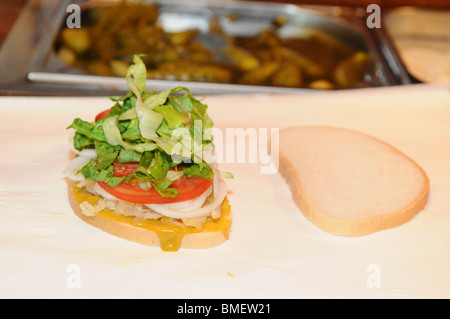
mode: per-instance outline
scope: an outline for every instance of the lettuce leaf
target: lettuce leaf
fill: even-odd
[[[138,141],[142,139],[142,138],[139,127],[139,122],[137,118],[133,118],[135,119],[130,120],[127,129],[122,135],[123,139],[128,140]]]
[[[105,119],[103,125],[104,132],[107,142],[112,145],[121,145],[124,149],[129,150],[136,151],[142,153],[145,151],[152,151],[157,148],[157,144],[150,142],[151,143],[146,142],[137,144],[132,144],[126,143],[123,139],[119,129],[118,120],[118,116],[116,115]]]
[[[115,161],[119,153],[119,148],[111,145],[106,142],[95,140],[94,144],[97,154],[97,163],[96,168],[100,170],[106,169],[108,167]]]
[[[85,148],[92,148],[94,143],[94,139],[88,137],[84,135],[77,132],[75,132],[74,139],[74,147],[75,149],[80,151]]]
[[[105,169],[100,170],[96,168],[94,163],[95,162],[91,161],[83,167],[80,172],[86,179],[95,181],[99,181],[104,182],[111,187],[116,187],[122,183],[127,183],[131,181],[135,178],[133,174],[122,177],[118,177],[114,176],[114,170],[112,165]]]
[[[117,158],[117,162],[120,164],[125,163],[136,162],[140,162],[143,156],[143,154],[136,151],[122,149],[119,154]]]
[[[170,158],[166,153],[160,152],[155,152],[154,155],[153,165],[148,168],[148,172],[157,180],[162,180],[165,178],[168,171],[171,166]]]
[[[171,130],[181,127],[185,124],[189,122],[189,115],[186,113],[181,113],[176,110],[173,106],[169,104],[170,105],[159,105],[154,107],[153,110],[162,114],[164,119],[167,124],[168,128]]]
[[[78,133],[83,135],[87,138],[95,139],[106,142],[106,138],[103,129],[103,121],[96,122],[92,123],[85,121],[79,118],[76,118],[71,125],[67,127],[67,129],[72,128]]]
[[[134,93],[137,99],[135,105],[137,117],[139,121],[139,127],[142,137],[151,140],[157,137],[156,131],[163,119],[163,115],[151,109],[159,103],[164,103],[169,93],[163,92],[155,96],[151,94],[146,100],[148,104],[144,103],[142,99],[142,94],[145,90],[146,74],[146,69],[145,65],[138,55],[134,55],[134,63],[128,70],[126,76],[126,80],[129,86]]]
[[[186,177],[186,178],[197,177],[201,177],[209,180],[213,179],[214,175],[213,171],[209,165],[205,163],[193,163],[195,164],[187,165],[180,165]]]

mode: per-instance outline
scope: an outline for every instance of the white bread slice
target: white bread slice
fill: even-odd
[[[185,234],[180,237],[176,236],[170,238],[168,243],[163,244],[160,239],[160,235],[155,231],[144,228],[138,227],[132,224],[115,220],[108,219],[101,216],[88,216],[83,213],[80,207],[80,203],[75,196],[75,188],[72,183],[68,183],[68,192],[69,202],[76,215],[85,222],[95,227],[113,235],[130,241],[149,246],[159,246],[164,250],[175,251],[179,248],[204,249],[215,247],[225,242],[228,238],[232,218],[228,199],[225,199],[221,207],[223,213],[229,214],[226,220],[227,225],[226,233],[220,230],[214,231],[205,231]],[[169,234],[169,231],[165,231]]]
[[[429,188],[429,180],[424,170],[411,159],[395,148],[375,138],[352,130],[330,127],[294,127],[279,130],[280,172],[288,182],[296,204],[307,219],[326,232],[337,235],[352,236],[360,236],[395,227],[408,221],[424,208],[428,200]]]

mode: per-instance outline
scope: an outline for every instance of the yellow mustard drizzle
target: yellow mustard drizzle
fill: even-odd
[[[201,229],[195,227],[181,226],[170,218],[166,217],[157,220],[145,219],[136,222],[134,216],[126,216],[118,214],[111,210],[106,209],[98,213],[97,215],[107,219],[119,222],[126,223],[152,231],[156,233],[160,241],[161,249],[164,251],[177,251],[180,247],[182,241],[185,235],[203,232],[222,232],[227,240],[228,239],[231,225],[231,206],[226,198],[221,205],[221,217],[215,220],[210,217],[207,218]],[[78,203],[87,202],[95,206],[100,198],[101,197],[82,191],[79,187],[74,187],[74,196]]]

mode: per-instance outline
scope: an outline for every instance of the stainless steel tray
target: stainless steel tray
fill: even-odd
[[[374,35],[374,31],[367,28],[363,19],[359,18],[355,9],[330,7],[301,7],[293,5],[268,3],[228,1],[150,1],[159,5],[161,23],[166,29],[176,26],[204,28],[206,21],[213,15],[225,22],[222,26],[228,34],[252,35],[268,25],[272,20],[281,15],[287,17],[289,23],[283,27],[284,35],[289,36],[299,32],[303,28],[310,30],[316,29],[340,41],[354,49],[368,51],[375,59],[375,71],[372,76],[370,86],[383,86],[407,84],[410,79],[402,72],[403,67],[384,38]],[[65,21],[67,5],[74,1],[61,1],[58,5],[49,0],[36,1],[32,0],[28,4],[0,54],[0,69],[3,73],[0,82],[0,87],[4,90],[17,90],[44,94],[109,95],[120,94],[128,89],[124,79],[117,77],[91,75],[75,70],[64,71],[64,65],[55,54],[54,43],[59,30]],[[178,85],[189,87],[194,94],[257,93],[283,93],[287,92],[304,93],[312,92],[317,90],[266,86],[196,82],[185,82],[161,80],[148,80],[147,86],[156,90],[170,89]],[[116,1],[78,1],[78,5],[100,5]],[[239,22],[228,23],[220,18],[230,15],[239,15]],[[13,42],[10,37],[20,37]],[[22,50],[17,50],[20,41]]]

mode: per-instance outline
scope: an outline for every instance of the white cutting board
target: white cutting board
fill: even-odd
[[[234,174],[234,180],[228,180],[233,216],[232,230],[229,241],[218,247],[206,250],[181,250],[175,253],[162,252],[159,248],[143,246],[114,237],[85,224],[72,212],[67,199],[67,189],[62,172],[69,156],[68,138],[72,132],[65,130],[76,116],[90,121],[100,111],[113,105],[108,98],[1,97],[0,105],[0,298],[307,298],[450,298],[450,96],[445,86],[413,85],[401,87],[296,95],[209,96],[203,100],[209,107],[209,113],[220,130],[241,128],[266,129],[298,125],[331,125],[358,130],[384,140],[414,159],[428,174],[431,184],[430,200],[426,208],[408,223],[396,228],[357,238],[337,237],[323,232],[306,220],[295,205],[287,185],[279,174],[262,174],[259,163],[222,163],[221,168]]]

